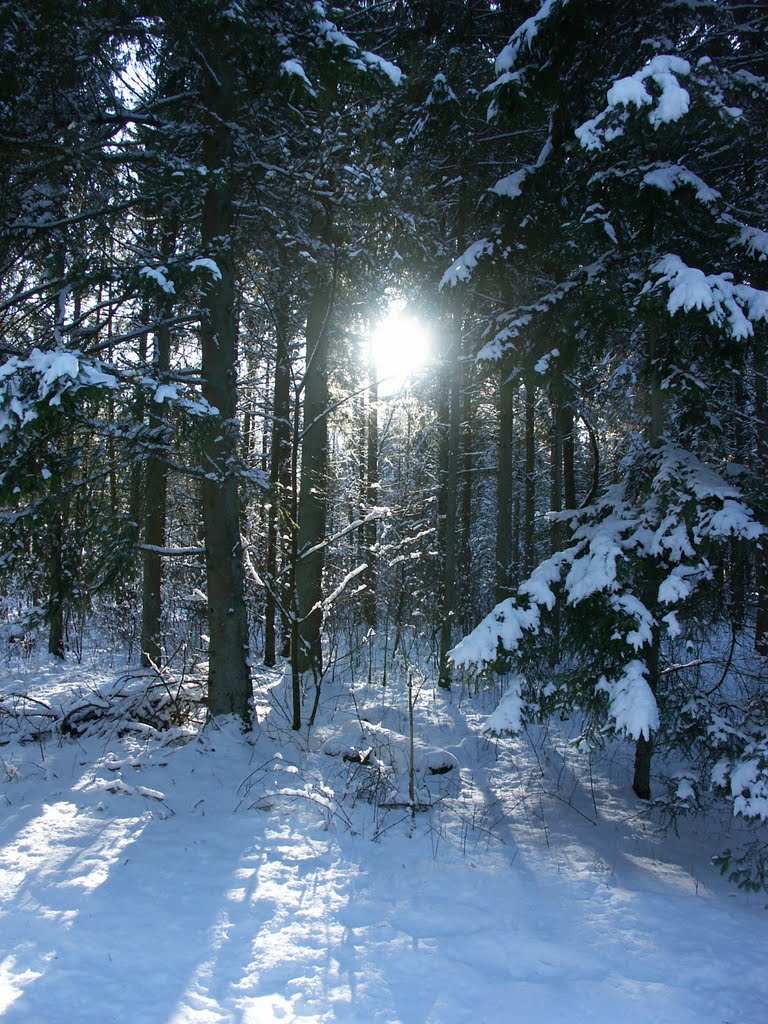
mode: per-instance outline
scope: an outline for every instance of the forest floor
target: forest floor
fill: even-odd
[[[140,694],[148,682],[104,667],[105,661],[57,666],[41,661],[8,658],[0,673],[0,1020],[5,1024],[327,1024],[493,1024],[597,1021],[607,1024],[763,1024],[768,1006],[768,896],[745,894],[720,877],[709,858],[729,842],[730,819],[692,821],[664,834],[630,793],[627,747],[620,744],[590,761],[570,748],[566,730],[495,741],[478,733],[494,697],[421,687],[414,697],[414,758],[410,759],[408,697],[404,686],[327,681],[312,734],[289,731],[282,676],[259,672],[258,727],[247,737],[231,722],[201,730],[191,720],[164,731],[142,722]],[[411,815],[408,804],[409,764],[414,763],[414,798],[425,808]],[[51,712],[69,735],[41,735]]]

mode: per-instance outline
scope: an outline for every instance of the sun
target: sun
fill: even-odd
[[[411,377],[426,366],[432,354],[432,341],[429,330],[418,318],[399,309],[391,310],[374,329],[370,337],[370,345],[379,385],[379,394],[383,396],[393,395],[403,390]]]

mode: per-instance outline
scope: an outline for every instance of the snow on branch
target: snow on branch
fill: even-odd
[[[172,548],[143,543],[136,546],[143,552],[153,553],[163,557],[177,557],[195,555],[205,555],[205,547],[182,547]]]
[[[619,664],[615,679],[600,678],[596,691],[608,693],[610,715],[617,729],[637,739],[658,728],[658,709],[646,677],[649,669],[639,655],[653,643],[655,630],[666,628],[672,637],[680,632],[677,617],[700,583],[712,575],[704,553],[710,541],[738,537],[755,542],[766,531],[743,500],[740,491],[692,453],[669,444],[644,453],[653,475],[641,495],[632,496],[626,484],[615,485],[590,507],[551,515],[550,519],[571,525],[570,545],[542,562],[519,588],[517,596],[501,602],[448,655],[456,666],[482,672],[503,656],[515,656],[526,637],[540,633],[544,611],[553,609],[558,601],[571,607],[593,599],[595,613],[607,619]],[[489,731],[513,730],[522,718],[522,677],[518,677],[487,725]],[[661,579],[655,598],[647,599],[647,560],[653,560]]]
[[[221,280],[222,276],[221,271],[216,261],[210,258],[205,257],[198,258],[190,262],[189,267],[190,270],[196,270],[201,269],[209,272],[214,280]]]
[[[496,73],[501,76],[511,71],[516,65],[520,52],[524,49],[529,50],[542,25],[552,14],[555,9],[566,6],[569,0],[543,0],[538,11],[519,26],[517,30],[513,33],[508,42],[496,59],[495,66]]]
[[[650,734],[659,728],[659,711],[655,698],[647,680],[648,669],[646,663],[639,659],[634,659],[625,666],[621,675],[616,680],[608,680],[604,675],[599,681],[596,688],[598,692],[606,692],[609,698],[609,715],[614,721],[616,729],[637,740],[641,735],[650,741]]]
[[[743,747],[738,756],[723,759],[714,766],[712,773],[713,785],[718,789],[725,790],[733,802],[733,815],[739,815],[748,820],[768,820],[768,743],[764,734],[751,737],[744,737]]]
[[[559,552],[540,564],[529,578],[520,587],[518,593],[527,599],[527,606],[519,605],[515,598],[509,598],[497,605],[489,615],[484,618],[474,630],[449,652],[450,660],[459,668],[483,670],[498,658],[500,651],[511,653],[516,652],[526,633],[537,634],[540,626],[542,608],[553,609],[556,599],[550,585],[560,579],[563,565],[570,552]]]
[[[668,194],[672,194],[678,187],[689,186],[693,188],[696,199],[703,204],[708,204],[720,198],[720,192],[710,187],[700,177],[683,166],[669,163],[661,163],[644,175],[641,186],[652,186],[660,189]]]
[[[768,232],[750,226],[742,225],[737,241],[737,244],[744,246],[751,255],[761,261],[768,259]]]
[[[155,266],[157,267],[144,266],[139,271],[139,276],[153,280],[166,294],[175,294],[175,286],[173,281],[168,278],[169,269],[165,266]]]
[[[362,563],[348,573],[334,590],[334,591],[325,598],[322,603],[322,608],[327,611],[341,595],[349,584],[352,581],[368,569],[368,563]]]
[[[53,407],[60,405],[64,393],[88,387],[106,387],[115,390],[120,384],[115,374],[106,372],[100,361],[88,358],[78,351],[62,349],[44,351],[34,347],[25,359],[13,355],[0,368],[0,448],[7,442],[13,431],[30,423],[38,417],[37,406],[43,403]]]
[[[733,284],[733,274],[706,275],[701,269],[689,267],[675,254],[667,254],[651,267],[651,273],[659,276],[659,281],[655,285],[645,284],[644,292],[667,285],[670,293],[667,303],[668,312],[673,315],[678,311],[689,312],[695,309],[705,311],[711,323],[719,327],[725,326],[731,336],[737,339],[746,339],[754,335],[754,321],[768,320],[768,291],[759,290],[745,284]]]
[[[318,41],[340,51],[346,60],[360,71],[376,70],[384,74],[395,88],[402,82],[403,74],[400,68],[376,54],[369,51],[361,50],[357,43],[328,19],[325,4],[317,0],[313,5],[313,10],[318,19],[317,23]],[[287,69],[291,73],[298,74],[298,69]]]
[[[512,347],[515,340],[536,315],[546,313],[575,289],[583,285],[589,286],[593,280],[603,273],[611,253],[604,254],[591,264],[580,268],[570,277],[559,283],[548,293],[529,305],[505,312],[497,318],[497,322],[504,323],[503,327],[481,348],[476,357],[477,361],[486,360],[496,360],[502,357],[505,351]]]
[[[489,191],[500,196],[513,199],[522,194],[522,184],[530,174],[543,167],[553,150],[552,136],[550,135],[544,145],[535,163],[523,167],[499,180]]]
[[[608,142],[623,134],[629,107],[651,107],[647,119],[656,130],[663,124],[679,120],[688,112],[690,105],[690,94],[679,84],[677,76],[689,76],[691,69],[690,64],[682,58],[672,55],[657,55],[644,68],[632,75],[616,81],[606,93],[607,106],[602,112],[576,129],[575,134],[582,146],[588,150],[600,150]],[[659,93],[655,98],[648,90],[645,83],[650,80],[655,84]],[[616,123],[615,113],[619,114],[619,124]]]
[[[459,282],[467,282],[482,256],[491,254],[493,250],[493,244],[490,240],[483,238],[471,244],[462,255],[458,257],[444,273],[439,285],[441,291],[447,285],[454,288]]]
[[[290,58],[280,63],[279,74],[297,78],[301,81],[309,94],[314,97],[318,95],[310,81],[301,62],[294,58]]]

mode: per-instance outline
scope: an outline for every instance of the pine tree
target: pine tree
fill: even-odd
[[[458,664],[494,664],[498,654],[519,650],[525,636],[554,630],[553,610],[562,604],[571,619],[566,638],[581,659],[581,670],[555,688],[517,678],[510,706],[547,709],[582,707],[598,726],[606,720],[637,741],[635,791],[649,796],[652,734],[672,726],[679,704],[673,681],[661,662],[662,644],[680,634],[694,597],[712,578],[712,564],[724,564],[730,536],[754,543],[763,533],[748,502],[749,475],[736,484],[721,432],[737,413],[722,397],[721,376],[742,372],[745,362],[738,346],[763,331],[766,295],[750,283],[749,249],[761,246],[759,228],[744,220],[744,210],[757,211],[754,192],[745,202],[744,181],[736,170],[750,151],[750,122],[763,103],[741,69],[732,70],[740,29],[730,8],[672,12],[662,26],[657,5],[637,5],[618,13],[607,5],[547,2],[515,32],[497,60],[492,113],[530,137],[530,154],[492,187],[499,203],[497,219],[454,267],[453,276],[479,259],[488,276],[513,273],[522,300],[499,314],[481,356],[513,360],[529,380],[550,378],[559,389],[568,380],[567,406],[578,411],[597,384],[609,403],[622,396],[608,427],[625,435],[617,446],[619,484],[606,485],[586,509],[555,515],[564,547],[538,566],[513,600],[504,601],[453,653]]]

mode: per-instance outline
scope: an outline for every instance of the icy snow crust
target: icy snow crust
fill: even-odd
[[[314,736],[293,737],[282,710],[285,694],[279,672],[257,678],[259,728],[250,736],[226,720],[217,728],[109,728],[69,739],[23,743],[3,729],[0,837],[0,1016],[4,1024],[362,1024],[500,1024],[505,1021],[708,1024],[762,1021],[768,994],[764,962],[765,900],[730,889],[706,860],[710,845],[687,827],[663,840],[628,795],[628,766],[613,754],[601,763],[575,752],[566,733],[546,750],[521,739],[484,739],[478,731],[491,706],[486,698],[421,688],[414,723],[423,768],[454,764],[446,774],[431,776],[436,803],[413,818],[406,808],[375,809],[363,791],[378,769],[341,758],[362,740],[401,759],[408,718],[403,685],[353,685],[354,695],[328,688]],[[20,692],[74,710],[73,687],[91,701],[114,691],[114,676],[96,663],[61,667],[24,661],[7,666],[0,693]],[[514,715],[514,680],[505,704]]]

